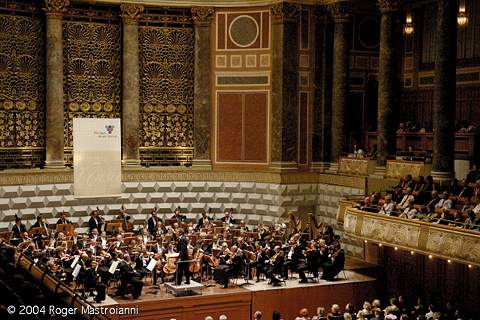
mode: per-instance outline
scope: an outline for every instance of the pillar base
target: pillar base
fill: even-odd
[[[294,172],[298,170],[298,164],[295,162],[271,162],[269,166],[269,169],[272,171],[280,173],[287,172]]]
[[[62,160],[54,160],[50,161],[45,161],[44,169],[65,169],[65,162]]]
[[[452,172],[440,171],[436,171],[432,170],[431,173],[431,175],[434,181],[444,182],[449,181],[454,178],[454,173]]]
[[[375,170],[370,176],[374,178],[384,178],[386,174],[386,166],[377,166],[376,165]]]
[[[324,172],[331,174],[338,174],[339,168],[339,163],[337,162],[332,162],[328,164],[330,165],[329,166],[328,169]]]
[[[325,172],[329,167],[330,163],[328,162],[312,162],[311,167],[311,171],[314,172]]]
[[[125,159],[127,160],[122,160],[122,166],[125,167],[141,167],[141,161],[138,159]]]
[[[212,171],[212,161],[209,159],[194,159],[192,162],[192,167],[198,170]]]

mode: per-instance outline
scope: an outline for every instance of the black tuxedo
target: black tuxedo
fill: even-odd
[[[26,228],[27,227],[23,224],[19,224],[21,225],[19,226],[16,224],[14,224],[12,228],[13,235],[11,236],[14,238],[21,238],[21,235],[22,233],[27,231]]]
[[[177,251],[179,254],[179,259],[177,271],[176,284],[179,285],[181,284],[184,273],[185,275],[187,285],[190,281],[189,264],[188,262],[182,262],[189,259],[188,252],[188,238],[184,235],[182,235],[179,239],[177,245]]]
[[[175,214],[170,218],[172,219],[176,219],[178,223],[183,222],[185,222],[187,218],[185,215],[180,215],[182,214],[176,215]]]
[[[148,220],[147,223],[147,227],[150,234],[155,236],[157,232],[157,225],[160,220],[158,217],[151,216]]]
[[[93,229],[95,228],[100,232],[102,227],[102,223],[99,217],[96,218],[92,216],[89,220],[89,233],[91,234]]]
[[[225,216],[220,219],[220,220],[225,223],[228,224],[236,224],[235,218],[234,220],[232,217],[229,217],[228,221],[227,222],[227,218]]]
[[[65,220],[62,220],[61,218],[59,219],[58,219],[56,224],[72,224],[72,222],[65,218]]]
[[[137,299],[141,294],[143,286],[143,282],[140,279],[139,274],[134,271],[131,266],[124,261],[121,261],[119,265],[120,273],[120,281],[121,279],[120,285],[116,294],[122,296],[128,294],[128,286],[131,285],[131,291],[133,299]]]
[[[195,230],[198,231],[203,227],[206,221],[210,221],[211,219],[211,218],[207,216],[208,217],[201,217],[198,221],[197,226],[196,224]]]

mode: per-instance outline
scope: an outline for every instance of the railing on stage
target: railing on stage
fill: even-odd
[[[345,202],[341,202],[340,209],[344,211],[337,216],[344,221],[343,225],[345,234],[352,237],[370,241],[381,244],[433,255],[443,258],[457,261],[461,263],[476,265],[480,265],[480,232],[446,225],[442,225],[421,221],[389,216],[382,214],[364,211],[353,207]]]

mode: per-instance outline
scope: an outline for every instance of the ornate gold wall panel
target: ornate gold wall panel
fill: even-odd
[[[44,157],[45,133],[44,72],[44,35],[43,24],[39,18],[31,14],[27,16],[0,14],[0,169],[5,168],[32,167],[41,165]]]
[[[84,117],[113,118],[120,117],[121,101],[121,96],[120,92],[121,84],[120,66],[121,62],[121,48],[120,25],[111,23],[100,23],[67,21],[63,23],[64,41],[64,62],[65,122],[64,137],[66,158],[67,163],[71,163],[72,131],[74,117]]]
[[[140,109],[141,114],[140,121],[141,160],[143,165],[154,165],[191,162],[193,157],[193,104],[194,94],[193,90],[194,70],[194,34],[192,26],[187,24],[188,19],[183,16],[182,20],[185,25],[177,27],[144,25],[139,28],[140,58]],[[165,22],[176,20],[169,16],[166,16]],[[148,21],[154,21],[151,16]]]

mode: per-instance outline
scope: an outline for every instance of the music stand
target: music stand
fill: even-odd
[[[39,234],[42,235],[46,234],[45,228],[41,227],[33,227],[28,231],[29,237],[33,238],[34,236]]]
[[[57,233],[61,232],[65,234],[67,236],[72,236],[74,233],[74,226],[71,224],[57,224],[56,227],[56,231]]]
[[[172,228],[174,224],[178,222],[177,221],[176,219],[165,219],[165,225],[172,226]]]
[[[224,234],[223,233],[225,229],[224,227],[215,227],[214,230],[214,235],[220,234]]]
[[[111,222],[107,224],[106,229],[106,233],[115,235],[116,234],[123,230],[122,227],[122,222],[118,222],[112,223]]]

